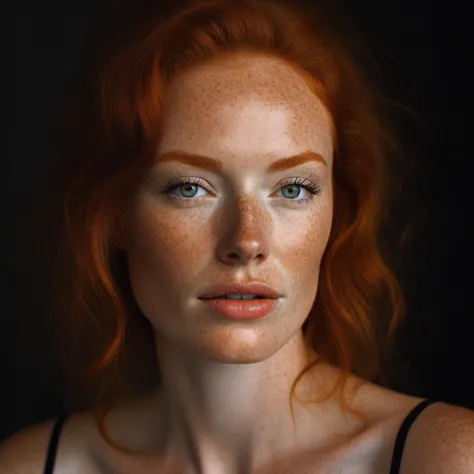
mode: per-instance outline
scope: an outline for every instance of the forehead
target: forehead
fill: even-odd
[[[169,86],[166,95],[162,140],[160,144],[160,153],[177,148],[181,149],[198,147],[200,153],[216,155],[220,146],[225,153],[238,150],[252,154],[257,151],[263,154],[282,153],[299,146],[303,148],[315,148],[329,158],[332,151],[332,124],[330,115],[321,101],[306,85],[303,77],[283,60],[264,56],[240,54],[201,65],[178,76]]]

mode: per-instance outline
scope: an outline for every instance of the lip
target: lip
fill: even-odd
[[[284,295],[262,282],[258,281],[250,281],[248,282],[235,282],[218,284],[207,289],[199,298],[204,299],[218,298],[227,294],[253,294],[270,299],[277,299]]]
[[[210,299],[201,299],[201,301],[214,311],[228,319],[237,320],[253,320],[262,318],[277,309],[281,300],[278,298],[272,298],[245,300],[235,300],[220,298],[212,298]]]

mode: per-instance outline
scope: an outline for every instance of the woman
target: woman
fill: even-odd
[[[0,472],[26,473],[336,473],[473,473],[474,415],[470,410],[395,392],[370,382],[379,372],[381,359],[404,310],[403,295],[381,251],[380,230],[393,184],[389,179],[389,151],[394,141],[383,122],[373,84],[363,75],[321,8],[315,5],[310,12],[276,0],[205,0],[164,7],[143,5],[107,31],[106,47],[94,57],[80,91],[75,94],[63,132],[63,155],[68,161],[60,173],[66,218],[55,288],[63,307],[59,334],[65,343],[64,362],[70,373],[69,391],[90,395],[87,408],[24,430],[3,443],[0,456]],[[80,366],[91,368],[81,378]]]

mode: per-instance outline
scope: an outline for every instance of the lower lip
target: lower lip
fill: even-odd
[[[269,299],[271,298],[264,299],[242,300],[236,300],[221,298],[215,298],[211,299],[200,299],[214,310],[227,318],[236,320],[255,319],[262,318],[274,310],[278,304],[279,298]]]

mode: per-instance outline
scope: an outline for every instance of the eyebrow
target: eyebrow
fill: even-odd
[[[213,172],[221,172],[223,169],[223,164],[218,159],[192,153],[177,150],[175,151],[171,151],[161,154],[157,157],[156,164],[171,161],[175,161],[192,166],[201,168]],[[271,173],[280,172],[303,164],[311,161],[320,163],[327,167],[327,163],[323,157],[319,154],[310,150],[303,151],[305,152],[282,158],[274,162],[268,167],[267,171]]]

